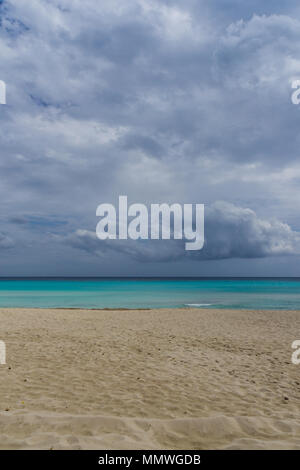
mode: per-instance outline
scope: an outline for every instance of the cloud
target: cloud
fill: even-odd
[[[87,230],[78,230],[64,238],[64,242],[70,246],[98,256],[104,256],[112,250],[125,254],[141,262],[149,262],[176,261],[180,258],[185,258],[196,261],[207,260],[216,260],[236,258],[242,258],[247,259],[300,254],[300,233],[294,231],[287,225],[275,219],[267,220],[260,219],[253,210],[246,208],[241,208],[225,202],[216,202],[206,211],[205,222],[205,244],[203,250],[191,252],[185,250],[183,241],[173,240],[167,241],[141,240],[137,241],[129,240],[111,240],[101,241],[97,238],[95,233]]]
[[[299,215],[295,202],[300,196],[298,155],[300,143],[300,108],[291,104],[291,79],[300,77],[300,16],[297,2],[226,0],[222,1],[116,0],[72,0],[8,0],[0,5],[0,35],[1,79],[7,83],[7,106],[0,108],[0,212],[4,221],[2,230],[15,240],[15,229],[25,246],[33,241],[38,256],[44,257],[45,232],[51,230],[51,223],[11,223],[13,217],[36,213],[44,221],[67,221],[58,230],[71,244],[92,245],[92,239],[77,230],[84,228],[87,234],[93,230],[96,207],[102,202],[115,202],[119,194],[127,194],[131,202],[198,202],[210,205],[217,200],[224,200],[236,207],[251,207],[257,215],[233,215],[228,208],[218,215],[223,230],[214,231],[218,211],[216,207],[207,213],[207,247],[197,254],[187,255],[179,243],[113,244],[134,260],[183,259],[187,264],[196,259],[222,259],[266,257],[297,252],[296,230],[300,229]],[[97,242],[92,253],[111,249]],[[85,272],[84,247],[77,253],[83,260],[82,276]],[[48,240],[50,253],[58,249],[53,240]],[[23,256],[17,253],[15,266],[22,265]],[[239,243],[235,237],[237,230],[241,234]],[[276,217],[287,224],[275,223]]]
[[[300,254],[300,233],[294,231],[286,224],[274,219],[267,220],[259,218],[253,210],[246,208],[241,208],[225,202],[219,202],[214,204],[207,214],[205,229],[206,229],[206,246],[203,253],[200,257],[206,259],[249,258],[255,258],[284,255],[291,255]]]
[[[68,222],[64,220],[58,220],[55,216],[45,217],[37,215],[16,215],[8,219],[9,223],[19,226],[25,226],[32,230],[38,230],[43,231],[45,228],[54,230],[54,228],[58,229],[64,227]]]
[[[8,236],[7,235],[0,232],[0,250],[4,250],[9,249],[14,247],[14,243],[12,239]]]

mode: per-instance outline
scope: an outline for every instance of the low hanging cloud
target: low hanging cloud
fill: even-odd
[[[3,250],[8,249],[14,247],[14,243],[12,239],[8,236],[0,232],[0,250]]]
[[[206,241],[203,254],[199,256],[205,259],[248,258],[256,258],[281,255],[290,255],[300,253],[300,234],[292,230],[289,225],[285,224],[274,218],[269,220],[259,218],[253,210],[246,208],[241,208],[225,202],[217,202],[208,210],[207,214],[205,227],[206,235]]]
[[[205,243],[202,251],[185,251],[184,240],[112,240],[100,241],[96,236],[95,232],[81,229],[65,237],[64,242],[74,248],[99,256],[106,256],[111,250],[125,254],[138,261],[145,262],[159,262],[174,261],[185,258],[193,260],[215,260],[235,258],[249,259],[285,255],[300,255],[300,234],[292,230],[290,226],[275,219],[266,220],[259,218],[253,210],[246,208],[242,208],[222,201],[215,203],[205,211]]]

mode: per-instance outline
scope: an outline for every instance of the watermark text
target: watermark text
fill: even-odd
[[[6,85],[4,81],[0,80],[0,104],[5,105],[6,103]]]
[[[6,345],[4,341],[0,341],[0,365],[5,365],[6,363]]]
[[[96,235],[101,240],[125,240],[129,238],[133,240],[144,239],[161,240],[169,240],[172,238],[176,240],[186,240],[185,249],[189,251],[192,250],[202,250],[204,243],[204,204],[185,204],[183,205],[175,203],[171,205],[165,203],[159,204],[151,204],[150,211],[146,205],[136,203],[128,206],[127,196],[119,196],[119,205],[118,212],[113,204],[100,204],[97,209],[96,215],[101,218],[96,227]]]
[[[292,344],[291,348],[296,350],[293,352],[291,360],[294,365],[299,365],[300,363],[300,340],[295,340]]]

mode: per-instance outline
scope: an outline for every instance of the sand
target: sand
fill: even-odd
[[[7,343],[7,365],[0,365],[0,449],[300,449],[300,366],[291,364],[292,341],[300,338],[300,312],[282,311],[245,311],[182,309],[124,311],[49,310],[27,309],[0,309],[0,339]]]

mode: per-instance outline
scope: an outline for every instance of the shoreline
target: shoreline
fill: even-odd
[[[186,306],[182,307],[156,307],[154,308],[150,307],[126,308],[128,307],[108,308],[100,308],[78,307],[6,307],[0,306],[0,311],[5,310],[18,311],[31,310],[38,311],[36,310],[47,311],[89,311],[93,312],[97,311],[102,312],[114,312],[125,311],[129,312],[148,311],[168,311],[172,310],[177,311],[214,311],[223,312],[227,311],[234,312],[271,312],[296,312],[300,313],[300,309],[288,309],[283,307],[275,308],[244,308],[240,307],[236,308],[218,307],[220,308],[212,307],[190,307]]]
[[[7,365],[0,365],[0,421],[2,438],[0,448],[39,449],[228,449],[270,448],[300,449],[300,367],[291,364],[292,342],[300,337],[300,310],[235,310],[189,307],[181,309],[120,310],[0,308],[0,339],[7,343]]]

